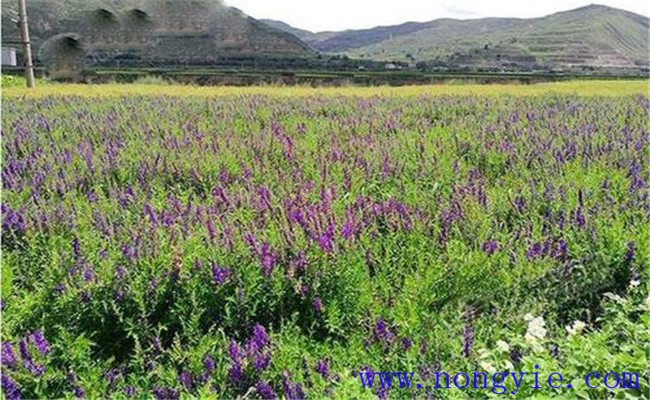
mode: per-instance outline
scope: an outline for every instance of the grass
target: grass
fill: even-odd
[[[207,87],[168,85],[161,87],[154,85],[122,85],[118,84],[96,85],[41,85],[34,90],[12,86],[4,89],[3,96],[8,98],[19,97],[76,96],[91,97],[153,96],[166,95],[181,97],[218,97],[238,95],[265,95],[281,97],[306,97],[319,95],[326,96],[364,97],[383,96],[406,97],[430,95],[466,95],[499,96],[505,95],[520,96],[539,96],[553,94],[588,96],[615,96],[648,95],[650,88],[650,81],[637,80],[623,81],[616,80],[606,81],[577,80],[566,82],[543,83],[528,85],[497,84],[489,85],[438,85],[395,87],[347,87],[315,88],[304,86],[279,87],[275,86],[251,87]]]

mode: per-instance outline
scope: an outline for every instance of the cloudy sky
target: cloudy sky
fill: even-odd
[[[537,17],[590,4],[590,0],[547,0],[541,1],[491,0],[487,1],[473,0],[298,0],[224,0],[227,4],[238,8],[256,18],[268,18],[281,20],[299,28],[316,31],[368,28],[380,25],[390,25],[410,21],[427,21],[433,19],[447,17],[464,19],[486,17]],[[598,4],[607,5],[650,16],[650,0],[599,0]]]

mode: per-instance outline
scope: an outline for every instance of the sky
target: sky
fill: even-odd
[[[381,25],[392,25],[410,21],[427,21],[439,18],[454,18],[463,19],[487,17],[518,17],[523,18],[538,17],[587,5],[594,1],[568,0],[545,0],[541,1],[511,0],[395,0],[391,1],[385,0],[225,0],[226,4],[238,8],[247,14],[258,19],[265,18],[281,20],[295,27],[316,32],[331,30],[337,30],[369,28]],[[631,11],[650,17],[650,0],[597,0],[597,4],[606,5]]]

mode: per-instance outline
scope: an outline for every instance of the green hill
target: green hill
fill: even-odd
[[[34,52],[38,62],[46,65],[54,74],[73,75],[83,67],[101,66],[122,67],[130,66],[151,67],[174,65],[213,65],[227,60],[285,58],[292,59],[315,56],[314,52],[294,35],[275,29],[215,0],[39,0],[27,2]],[[18,40],[18,30],[16,24],[15,2],[2,2],[3,25],[2,30],[3,41]]]
[[[494,67],[516,65],[528,68],[538,66],[553,68],[579,66],[626,68],[645,67],[649,66],[648,47],[649,21],[646,17],[622,10],[596,5],[592,5],[535,19],[491,18],[468,20],[440,19],[422,23],[412,23],[370,29],[316,34],[292,29],[295,34],[319,51],[346,54],[350,56],[375,60],[424,61],[441,66],[451,66]]]

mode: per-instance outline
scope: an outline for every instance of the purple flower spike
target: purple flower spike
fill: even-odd
[[[316,366],[316,371],[325,379],[329,378],[330,370],[329,371],[329,366],[327,361],[323,359],[321,359],[317,361]]]
[[[39,330],[30,335],[30,339],[38,351],[42,355],[47,355],[50,351],[50,347],[41,330]]]
[[[73,393],[76,399],[82,399],[86,397],[86,396],[85,392],[83,388],[79,386],[75,386],[73,390]]]
[[[123,390],[124,394],[128,397],[132,397],[136,395],[136,389],[132,386],[125,386]]]
[[[213,279],[214,283],[218,286],[222,286],[231,275],[231,270],[226,267],[222,267],[218,266],[213,262],[211,267]]]
[[[3,365],[12,370],[15,366],[16,361],[16,357],[13,351],[12,343],[8,342],[3,342],[1,352],[1,360]]]
[[[585,217],[583,213],[582,207],[578,207],[578,208],[575,213],[575,218],[576,226],[581,229],[585,227],[586,223],[586,221]]]
[[[270,344],[270,339],[266,332],[265,328],[261,324],[256,324],[253,330],[252,340],[258,349],[264,348]]]
[[[634,260],[636,246],[634,242],[628,242],[627,247],[627,249],[625,257],[625,262],[629,264],[631,262]]]
[[[278,398],[277,394],[275,393],[273,389],[269,384],[269,383],[265,381],[261,381],[256,384],[256,389],[258,393],[262,399],[267,400],[274,400]]]
[[[375,336],[378,341],[382,341],[387,342],[392,341],[393,335],[385,321],[381,316],[376,322],[375,331]]]
[[[488,255],[492,255],[498,250],[499,246],[497,242],[493,240],[488,240],[484,242],[482,246],[482,250]]]
[[[260,250],[259,258],[264,276],[268,277],[272,274],[273,270],[277,263],[278,259],[277,255],[272,250],[267,242],[264,242],[261,247],[261,252]]]
[[[37,377],[42,375],[45,371],[45,367],[38,365],[34,363],[28,349],[28,344],[26,339],[21,339],[19,343],[20,354],[22,359],[23,359],[23,363],[26,369],[33,375]]]
[[[312,303],[315,311],[315,313],[320,315],[323,311],[323,305],[322,301],[319,297],[315,297]]]
[[[209,355],[205,355],[203,359],[203,364],[205,372],[209,374],[213,372],[215,368],[215,363],[214,359],[210,356]]]
[[[2,391],[4,395],[7,400],[21,400],[21,396],[20,389],[16,383],[8,376],[3,373],[1,377],[1,383]]]
[[[191,374],[187,371],[184,371],[179,374],[178,380],[185,389],[190,390],[192,389],[193,385],[193,379]]]

